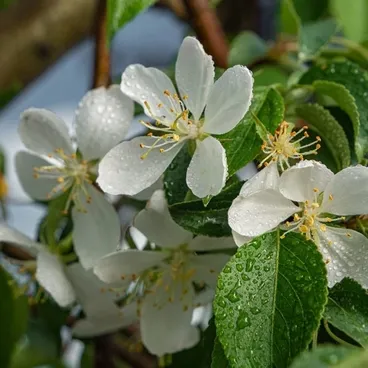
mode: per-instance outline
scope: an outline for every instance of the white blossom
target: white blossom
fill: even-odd
[[[231,238],[211,238],[203,236],[198,236],[194,238],[192,234],[175,223],[169,213],[163,190],[159,190],[154,193],[146,208],[137,215],[134,224],[149,240],[161,248],[157,251],[147,251],[131,250],[116,252],[106,256],[98,262],[95,268],[95,272],[104,282],[116,284],[120,282],[123,287],[134,280],[140,307],[141,334],[143,343],[151,353],[161,356],[194,346],[199,340],[199,331],[191,324],[193,312],[198,303],[208,304],[209,300],[200,301],[193,285],[194,282],[201,287],[215,288],[218,274],[229,258],[227,255],[219,253],[197,255],[196,252],[219,250],[236,246]]]
[[[8,242],[16,247],[24,250],[31,255],[35,257],[35,260],[21,261],[24,269],[35,270],[35,278],[43,290],[50,294],[55,301],[62,307],[69,307],[76,303],[80,304],[86,316],[86,318],[77,321],[73,328],[73,332],[76,336],[85,337],[94,336],[116,330],[129,325],[136,319],[136,303],[122,307],[116,305],[116,294],[108,292],[108,286],[95,276],[92,270],[86,270],[78,263],[73,263],[69,265],[65,265],[62,259],[62,255],[58,253],[58,247],[50,247],[32,240],[16,230],[3,224],[0,224],[0,242]],[[43,295],[38,293],[41,297],[33,296],[32,299],[36,302],[43,298]]]
[[[74,147],[72,140],[69,136],[66,124],[52,112],[42,109],[28,109],[22,114],[19,133],[24,145],[36,154],[24,151],[18,152],[16,159],[16,169],[24,190],[33,198],[39,200],[50,200],[68,191],[68,198],[64,209],[66,213],[74,202],[72,213],[74,228],[73,238],[75,249],[83,266],[87,268],[91,267],[96,259],[116,249],[120,236],[119,219],[113,207],[105,198],[92,184],[96,177],[98,160],[109,150],[124,138],[133,115],[133,102],[121,93],[118,86],[112,86],[108,89],[100,88],[91,91],[82,99],[76,112],[75,123],[76,137],[78,152]]]
[[[287,170],[279,178],[276,165],[271,165],[263,170],[244,185],[238,197],[234,201],[229,210],[229,224],[235,233],[247,237],[257,236],[273,229],[292,216],[292,221],[287,221],[283,227],[286,231],[281,237],[286,237],[288,232],[295,231],[303,234],[317,244],[323,256],[327,266],[329,286],[333,285],[345,277],[350,277],[361,283],[364,287],[368,287],[368,239],[359,232],[346,228],[333,226],[345,219],[344,216],[366,214],[368,210],[368,168],[361,166],[351,167],[344,169],[335,175],[324,165],[315,161],[301,161],[301,162]]]
[[[223,134],[233,129],[248,110],[251,102],[253,81],[251,73],[246,67],[237,65],[229,69],[214,83],[214,68],[211,56],[206,54],[201,44],[194,37],[186,37],[181,46],[176,64],[176,81],[180,95],[176,92],[172,82],[163,72],[154,68],[147,68],[138,64],[129,66],[122,75],[121,90],[144,108],[145,114],[155,120],[156,124],[141,122],[153,131],[146,137],[138,137],[128,142],[123,142],[111,150],[101,161],[98,182],[104,191],[113,194],[134,195],[155,182],[166,169],[186,142],[191,141],[195,146],[195,151],[187,171],[186,180],[188,186],[195,195],[200,198],[217,195],[225,184],[227,173],[226,153],[222,145],[212,134]]]

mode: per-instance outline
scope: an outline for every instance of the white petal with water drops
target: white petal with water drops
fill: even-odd
[[[282,174],[280,180],[280,192],[287,198],[293,201],[301,202],[313,200],[317,194],[324,191],[327,185],[332,179],[335,174],[324,165],[318,162],[309,160],[305,160],[300,162],[293,166]],[[315,193],[315,189],[317,189],[318,193]]]
[[[239,247],[244,245],[251,241],[253,238],[254,237],[244,236],[242,235],[233,230],[232,229],[232,234],[235,244]]]
[[[239,234],[251,237],[263,234],[277,226],[283,221],[295,213],[300,211],[299,207],[295,206],[292,202],[284,197],[278,192],[271,189],[267,189],[256,193],[245,198],[240,196],[233,201],[228,213],[228,218],[230,227]]]
[[[179,151],[184,143],[178,145],[174,148],[167,152],[162,153],[157,149],[152,150],[145,159],[141,159],[141,155],[148,150],[140,147],[140,144],[151,145],[157,140],[155,138],[147,137],[137,137],[130,141],[121,143],[110,151],[102,160],[99,166],[99,175],[97,182],[105,192],[117,195],[117,194],[134,195],[156,182],[161,175],[166,169]]]
[[[23,188],[26,193],[30,195],[33,199],[44,200],[56,197],[61,194],[59,192],[51,193],[52,189],[58,185],[56,178],[45,178],[41,176],[37,178],[34,175],[34,168],[38,168],[44,166],[48,166],[51,164],[49,162],[40,157],[24,151],[20,151],[16,153],[15,161],[15,165],[18,177]],[[48,195],[52,195],[49,197]]]
[[[55,149],[63,149],[66,154],[70,154],[74,152],[71,140],[69,136],[67,127],[63,120],[61,119],[52,112],[44,109],[31,108],[23,112],[18,130],[21,140],[28,149],[42,155],[47,155],[54,152]]]
[[[188,186],[196,197],[203,198],[210,195],[214,196],[220,193],[226,182],[227,170],[226,152],[220,142],[216,139],[212,137],[207,137],[202,141],[196,140],[197,147],[187,170],[186,181]]]
[[[368,167],[359,166],[353,167],[349,167],[337,173],[327,186],[324,193],[324,197],[322,205],[323,211],[338,215],[351,215],[368,214]]]
[[[103,87],[89,91],[82,99],[76,112],[75,124],[78,147],[82,154],[84,159],[90,160],[103,157],[108,151],[123,140],[127,133],[134,113],[134,104],[132,100],[122,93],[118,85],[113,85],[106,89]]]
[[[92,186],[88,184],[87,188],[90,202],[85,196],[81,195],[82,206],[86,209],[86,213],[78,211],[75,206],[72,211],[73,227],[73,241],[76,252],[83,267],[87,269],[92,267],[96,261],[105,255],[114,251],[117,247],[119,243],[121,233],[119,217],[112,204],[108,202],[102,193]]]
[[[173,96],[176,92],[172,82],[168,76],[163,72],[155,68],[147,68],[139,64],[135,64],[127,67],[122,76],[121,86],[121,91],[133,100],[140,104],[144,109],[145,114],[155,119],[160,116],[160,121],[164,122],[168,126],[172,124],[176,118],[176,115],[170,110],[171,106],[168,96],[163,93],[167,91]],[[171,101],[174,105],[175,109],[179,111],[179,104],[171,98]],[[145,102],[149,104],[149,109],[146,105]]]
[[[148,240],[160,246],[172,248],[186,243],[192,239],[192,234],[175,223],[169,212],[165,195],[164,190],[157,190],[152,196],[147,204],[146,208],[139,212],[134,221],[134,226],[146,236]]]
[[[327,226],[326,231],[318,230],[318,233],[320,241],[320,248],[325,261],[327,262],[328,280],[329,287],[333,287],[337,282],[341,281],[344,277],[348,277],[352,278],[361,284],[364,288],[368,289],[368,239],[363,235],[353,230],[341,228],[334,228]]]
[[[252,98],[253,80],[252,73],[244,66],[237,65],[226,70],[222,76],[216,81],[209,96],[205,113],[205,119],[203,129],[206,133],[217,134],[223,134],[233,129],[243,117],[248,110],[250,106]]]
[[[103,281],[107,283],[121,283],[124,285],[132,280],[132,275],[137,275],[141,272],[149,268],[157,265],[168,256],[163,252],[130,250],[115,252],[106,256],[97,262],[94,268],[95,274]]]
[[[214,67],[212,57],[206,54],[200,42],[193,37],[186,37],[180,47],[176,64],[175,75],[176,80],[180,94],[186,106],[193,115],[195,120],[199,120],[205,106],[214,81]]]
[[[271,189],[278,190],[279,184],[279,178],[280,178],[277,167],[277,164],[273,163],[264,168],[259,172],[252,177],[247,181],[245,183],[241,189],[240,195],[245,197],[250,195],[261,190],[267,189]]]
[[[53,298],[61,307],[65,307],[75,302],[76,296],[74,289],[66,275],[64,266],[58,258],[50,253],[45,251],[40,251],[37,257],[37,264],[36,279],[40,284]]]

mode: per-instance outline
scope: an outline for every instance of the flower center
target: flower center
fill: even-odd
[[[339,217],[333,219],[329,217],[321,216],[322,212],[320,207],[322,200],[323,196],[320,196],[320,191],[317,187],[313,189],[314,195],[313,201],[307,200],[304,202],[299,204],[300,212],[294,214],[292,222],[287,221],[286,224],[287,228],[290,228],[281,236],[282,240],[289,232],[294,231],[298,231],[303,234],[304,234],[307,240],[314,240],[318,245],[318,235],[317,230],[324,232],[327,230],[326,223],[344,220],[346,217]],[[330,194],[329,200],[333,200],[333,198]]]
[[[79,159],[75,153],[68,155],[64,153],[63,149],[56,149],[53,154],[49,154],[48,157],[53,159],[56,161],[55,165],[36,167],[33,168],[35,178],[49,179],[54,180],[58,183],[56,185],[47,195],[48,200],[53,197],[64,193],[71,188],[71,192],[69,196],[63,212],[67,212],[73,200],[78,210],[85,212],[87,212],[82,204],[80,195],[84,194],[87,202],[91,200],[86,188],[86,184],[91,184],[90,172],[91,164],[85,160]]]
[[[163,93],[163,98],[167,103],[160,102],[157,106],[159,110],[163,109],[168,110],[174,115],[173,121],[168,124],[166,115],[158,116],[154,114],[152,108],[146,100],[144,104],[147,109],[155,120],[155,123],[146,122],[142,120],[139,122],[151,130],[157,132],[156,135],[151,132],[147,134],[148,136],[156,139],[152,145],[149,145],[141,143],[140,147],[148,150],[140,156],[144,160],[153,149],[158,149],[161,153],[168,152],[179,144],[186,140],[200,138],[202,134],[202,121],[196,121],[189,117],[189,112],[182,100],[186,100],[189,96],[183,96],[181,101],[177,94],[171,94],[167,89]]]
[[[308,127],[304,126],[296,132],[292,130],[289,124],[284,120],[274,134],[276,135],[267,134],[267,141],[263,141],[262,150],[266,155],[259,165],[260,168],[263,165],[267,166],[271,162],[277,162],[280,166],[282,170],[285,170],[284,163],[288,169],[289,166],[290,168],[289,159],[298,159],[303,160],[305,155],[316,155],[319,148],[321,147],[319,143],[321,139],[318,135],[315,141],[301,146],[301,142],[305,139],[309,137],[309,135],[307,131]],[[315,145],[315,148],[311,149],[309,148]],[[302,135],[300,138],[296,137]]]

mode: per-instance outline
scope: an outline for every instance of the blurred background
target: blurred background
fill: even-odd
[[[339,56],[339,50],[351,59],[367,68],[368,58],[361,48],[368,39],[368,0],[173,0],[145,1],[149,7],[135,17],[114,21],[115,4],[120,1],[109,0],[112,10],[108,17],[108,29],[101,30],[101,4],[108,0],[0,0],[0,148],[1,152],[0,169],[0,199],[6,210],[8,223],[29,236],[35,238],[38,225],[46,210],[42,204],[35,204],[22,189],[15,173],[13,160],[15,153],[24,148],[17,134],[20,113],[29,107],[37,107],[51,110],[63,118],[72,129],[74,112],[80,100],[88,90],[96,86],[96,76],[101,65],[96,64],[101,38],[107,38],[111,43],[109,61],[110,80],[114,83],[120,83],[121,74],[129,64],[136,63],[162,68],[170,75],[182,40],[188,34],[195,34],[204,45],[208,53],[212,54],[218,70],[236,64],[246,65],[253,70],[256,86],[275,84],[286,85],[290,76],[298,74],[309,60],[297,46],[298,24],[307,25],[334,19],[334,33],[345,36],[344,44],[338,42],[321,53],[322,58]],[[83,349],[81,343],[75,342],[65,352],[67,367],[79,367],[78,357]],[[136,121],[131,128],[128,139],[140,133],[141,126]],[[122,216],[123,223],[129,221],[134,211],[125,210]],[[241,174],[244,178],[255,169],[249,168]],[[289,9],[292,2],[297,16]],[[139,368],[139,359],[133,365]],[[83,357],[88,361],[88,353]],[[142,366],[150,366],[146,361]]]

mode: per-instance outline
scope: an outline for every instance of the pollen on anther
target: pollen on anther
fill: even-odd
[[[319,189],[317,188],[313,188],[313,191],[316,193],[320,192],[319,191]]]
[[[334,199],[332,194],[329,195],[329,200],[333,200]]]
[[[346,234],[347,237],[351,238],[352,236],[352,234],[348,232]]]

